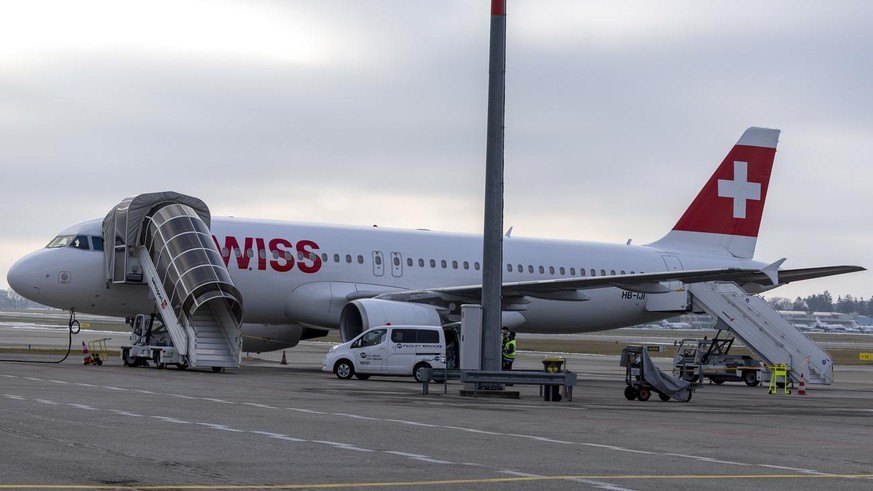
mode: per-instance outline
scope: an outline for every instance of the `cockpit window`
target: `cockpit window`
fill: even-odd
[[[53,239],[45,248],[60,248],[69,246],[76,237],[72,235],[64,235],[62,236],[58,236]]]
[[[71,247],[83,250],[90,250],[91,246],[89,241],[89,237],[84,235],[62,235],[54,238],[45,248],[56,248]],[[102,238],[96,237],[90,237],[94,242],[94,250],[102,250],[103,248]]]
[[[90,248],[88,237],[83,235],[77,235],[73,240],[69,246],[72,247],[84,250],[89,250]]]
[[[98,251],[103,251],[104,249],[104,242],[102,237],[98,236],[91,236],[92,246],[93,246],[93,250]]]

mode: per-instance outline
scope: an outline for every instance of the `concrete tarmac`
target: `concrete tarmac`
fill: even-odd
[[[411,378],[374,377],[366,381],[343,381],[319,370],[328,343],[306,342],[286,352],[288,365],[280,365],[281,351],[247,358],[241,368],[227,371],[126,368],[116,359],[106,360],[103,366],[82,366],[80,337],[73,337],[75,355],[60,364],[0,363],[0,489],[404,489],[597,489],[622,490],[725,489],[872,489],[873,480],[873,366],[838,367],[832,386],[809,386],[807,395],[768,395],[766,387],[749,388],[742,384],[703,385],[690,402],[628,401],[623,397],[624,370],[612,356],[566,355],[568,368],[580,374],[573,402],[544,402],[534,386],[514,386],[522,395],[518,400],[461,397],[459,384],[431,385],[427,396]],[[541,369],[543,353],[521,352],[515,369]],[[3,359],[27,356],[0,354]]]

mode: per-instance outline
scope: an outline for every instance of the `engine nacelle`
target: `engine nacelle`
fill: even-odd
[[[340,332],[342,341],[347,342],[362,332],[373,327],[388,325],[418,325],[441,326],[442,322],[436,308],[430,305],[419,304],[387,300],[371,299],[361,299],[352,301],[343,307],[340,319]]]
[[[302,340],[325,336],[329,331],[310,328],[295,324],[261,324],[245,323],[240,327],[243,339],[243,352],[256,352],[256,353],[272,351],[294,347]]]

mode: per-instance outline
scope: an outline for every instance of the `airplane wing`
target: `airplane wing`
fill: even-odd
[[[778,271],[778,284],[774,285],[771,274],[759,269],[725,268],[587,277],[581,278],[567,278],[504,283],[502,289],[503,297],[530,297],[546,299],[572,301],[584,301],[589,299],[582,290],[609,287],[615,287],[633,292],[657,294],[671,291],[662,282],[680,281],[684,283],[695,283],[713,281],[731,281],[758,291],[762,291],[795,281],[866,270],[858,266],[831,266],[825,267]],[[478,302],[481,297],[481,285],[458,286],[386,292],[356,292],[355,299],[365,297],[408,302],[426,302],[438,300],[446,302]]]
[[[735,281],[746,290],[750,293],[760,293],[792,282],[855,272],[865,271],[866,268],[850,265],[842,265],[838,266],[828,266],[824,267],[783,270],[778,270],[778,284],[774,285],[765,273],[759,273],[751,275],[747,278],[742,278]]]

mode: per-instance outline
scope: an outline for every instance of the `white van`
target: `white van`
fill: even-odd
[[[414,376],[417,382],[424,382],[424,369],[429,367],[439,369],[445,368],[446,352],[445,334],[442,327],[432,326],[398,326],[377,327],[369,329],[348,342],[333,346],[325,356],[323,363],[323,371],[335,373],[340,379],[348,379],[354,376],[363,380],[373,375],[383,375]]]

